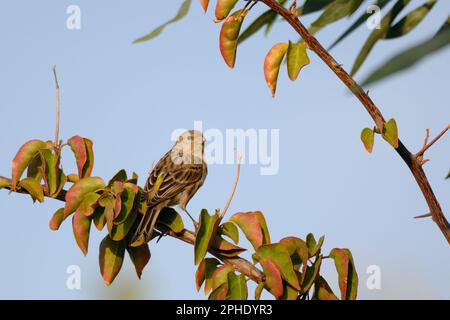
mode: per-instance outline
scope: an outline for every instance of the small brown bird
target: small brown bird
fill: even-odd
[[[152,170],[144,188],[143,198],[142,201],[146,201],[148,208],[139,225],[131,241],[131,246],[136,247],[148,242],[152,239],[155,224],[162,209],[168,206],[173,206],[177,205],[188,214],[191,219],[195,222],[186,209],[187,204],[197,191],[203,184],[207,175],[207,166],[204,160],[204,147],[205,139],[200,131],[190,130],[180,135],[172,149],[163,156]]]

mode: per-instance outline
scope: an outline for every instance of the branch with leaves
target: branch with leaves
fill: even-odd
[[[397,123],[394,118],[386,121],[380,110],[369,96],[352,76],[358,71],[377,41],[384,39],[393,39],[406,35],[419,25],[439,0],[428,0],[422,5],[416,8],[394,23],[399,14],[408,6],[411,0],[397,0],[381,20],[379,27],[374,29],[358,55],[350,75],[321,44],[313,35],[323,28],[345,17],[352,15],[363,4],[363,0],[330,0],[322,1],[306,0],[303,5],[297,8],[297,2],[292,0],[291,7],[285,8],[286,0],[246,0],[244,7],[233,12],[239,0],[217,0],[215,10],[215,22],[222,22],[219,39],[220,51],[225,62],[231,69],[235,66],[238,45],[265,26],[267,32],[279,15],[297,32],[301,39],[299,42],[285,42],[274,45],[267,54],[264,63],[264,76],[272,95],[276,94],[277,82],[282,63],[286,59],[288,77],[295,82],[302,68],[309,64],[308,50],[313,51],[337,76],[362,104],[375,123],[375,127],[362,129],[361,139],[367,151],[372,153],[376,134],[381,135],[396,151],[411,171],[428,205],[430,212],[418,217],[432,217],[446,239],[450,244],[450,226],[434,193],[422,167],[428,160],[423,159],[424,152],[445,134],[448,128],[416,154],[411,153],[399,139]],[[424,48],[418,58],[442,48],[450,43],[450,17]],[[264,3],[270,9],[260,16],[241,33],[241,29],[245,18],[257,3]],[[337,39],[331,47],[335,46],[369,18],[370,14],[366,12]],[[399,70],[396,66],[389,65],[389,70],[382,69],[371,75],[365,83],[372,82]],[[300,20],[298,16],[323,10],[321,14],[311,25],[308,30]],[[382,8],[389,4],[390,0],[377,0],[374,4]],[[200,1],[205,12],[207,11],[210,1]],[[189,8],[187,5],[183,17]],[[191,2],[187,0],[183,3]]]

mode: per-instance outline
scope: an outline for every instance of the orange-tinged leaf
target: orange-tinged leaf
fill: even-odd
[[[272,244],[264,245],[258,248],[256,252],[256,256],[258,261],[263,265],[265,261],[269,261],[273,263],[278,269],[282,278],[290,285],[295,289],[300,290],[300,288],[296,274],[290,257],[288,249],[282,244],[278,243]]]
[[[200,0],[200,2],[205,13],[206,13],[208,8],[209,2],[209,0]]]
[[[261,262],[266,279],[265,284],[270,293],[271,293],[278,299],[282,296],[283,292],[283,283],[280,272],[278,268],[270,259],[266,259]]]
[[[270,243],[270,237],[266,223],[265,219],[262,213],[258,211],[259,212],[240,212],[233,215],[229,220],[234,223],[236,223],[239,227],[244,233],[246,237],[250,242],[255,249],[255,250],[262,245]]]
[[[228,282],[228,273],[233,272],[234,272],[234,268],[230,265],[222,265],[215,270],[212,275],[212,289],[213,291],[219,287],[221,285]]]
[[[220,21],[226,18],[234,7],[237,4],[238,0],[217,0],[215,11],[216,21]]]
[[[123,223],[119,224],[112,224],[112,227],[110,231],[110,235],[113,240],[118,241],[119,241],[125,238],[128,233],[131,229],[136,219],[137,215],[137,208],[138,202],[135,202],[135,206],[131,211],[127,218]],[[107,210],[108,209],[105,209],[105,215]],[[111,224],[108,224],[108,230],[110,225]]]
[[[208,298],[208,300],[225,300],[227,295],[228,289],[228,284],[226,283],[224,283],[214,290],[213,291]]]
[[[24,171],[33,159],[41,149],[51,149],[51,143],[40,141],[42,140],[31,140],[22,145],[12,162],[12,188],[15,189],[18,182]]]
[[[88,251],[89,236],[90,232],[91,223],[91,219],[87,217],[81,212],[77,210],[72,219],[73,231],[75,239],[79,247],[82,251],[85,256]]]
[[[308,292],[316,280],[321,266],[322,261],[322,257],[320,255],[314,262],[312,266],[308,266],[305,273],[301,275],[301,282],[302,280],[301,286],[302,290],[301,291],[302,294]]]
[[[315,284],[315,289],[313,297],[314,300],[338,300],[338,299],[326,281],[322,276],[319,276],[318,279]]]
[[[395,119],[390,119],[388,122],[384,123],[382,131],[382,137],[390,144],[395,148],[398,148],[399,142],[397,125]]]
[[[116,217],[113,224],[121,224],[125,222],[128,218],[132,210],[135,205],[135,201],[137,189],[132,188],[131,184],[124,184],[123,190],[118,198],[120,201],[120,207],[117,207],[118,205],[117,198],[116,201]]]
[[[67,141],[72,150],[75,156],[77,164],[79,178],[89,177],[92,171],[94,158],[93,153],[93,144],[91,140],[78,136],[74,136]]]
[[[295,300],[298,298],[299,292],[295,289],[288,285],[287,283],[283,282],[283,293],[281,297],[280,296],[280,300]]]
[[[38,200],[40,203],[44,202],[44,193],[43,188],[40,184],[39,182],[32,178],[25,178],[19,182],[19,187],[24,189],[29,193],[33,200],[34,201]]]
[[[66,202],[65,211],[65,217],[66,217],[75,211],[81,203],[84,198],[87,194],[92,192],[96,192],[105,188],[104,182],[101,178],[97,177],[87,177],[89,178],[84,178],[80,180],[71,187],[68,191],[65,198]]]
[[[83,137],[77,135],[69,139],[67,143],[71,148],[73,153],[74,153],[77,165],[79,178],[83,178],[83,173],[82,175],[83,168],[87,160],[87,154],[85,142]]]
[[[221,237],[216,235],[210,245],[216,251],[222,255],[226,257],[232,257],[236,256],[245,251],[247,250],[231,243]]]
[[[305,42],[294,43],[289,41],[287,52],[287,68],[289,77],[292,81],[296,80],[302,68],[310,63],[310,60],[307,54],[307,46]]]
[[[197,269],[195,277],[196,287],[197,291],[199,291],[203,283],[205,282],[205,293],[207,293],[211,290],[212,282],[212,277],[213,272],[217,269],[217,265],[219,265],[220,261],[215,258],[206,258],[202,260]]]
[[[97,208],[97,203],[100,197],[100,195],[99,194],[95,192],[91,192],[86,195],[82,201],[77,209],[77,211],[81,213],[86,216],[90,216],[94,213],[96,206]]]
[[[27,171],[27,177],[33,178],[38,181],[40,181],[42,177],[41,171],[40,168],[42,166],[41,159],[40,155],[38,153],[32,160],[28,166]]]
[[[107,235],[102,241],[100,245],[99,255],[99,259],[100,271],[105,283],[109,286],[114,280],[118,273],[119,273],[123,263],[124,255],[126,244],[124,241],[114,241]]]
[[[106,220],[105,213],[104,215],[105,210],[103,207],[99,206],[98,205],[94,211],[93,216],[92,214],[94,224],[99,231],[103,230],[105,223],[106,225]]]
[[[54,231],[58,230],[61,224],[64,220],[64,208],[60,208],[55,212],[50,221],[49,224],[50,229]]]
[[[239,33],[244,19],[248,11],[238,10],[226,19],[222,26],[220,33],[220,49],[222,56],[229,67],[233,68],[235,64]]]
[[[199,227],[196,238],[194,247],[195,259],[195,265],[201,262],[205,256],[212,241],[218,224],[220,221],[219,217],[216,212],[213,216],[210,216],[205,208],[201,212],[199,222]]]
[[[148,263],[151,257],[151,255],[148,244],[147,244],[142,245],[137,247],[133,247],[129,246],[126,248],[129,254],[130,258],[134,265],[138,278],[141,279],[142,272],[145,267]]]
[[[275,95],[276,91],[279,72],[281,64],[286,53],[288,48],[288,43],[278,43],[270,49],[265,59],[264,64],[264,71],[265,79],[271,91],[273,98]]]
[[[363,143],[366,150],[370,153],[372,153],[374,144],[374,133],[373,129],[365,128],[364,128],[361,133],[361,140]]]
[[[79,176],[76,174],[70,174],[67,176],[67,180],[72,183],[75,183],[79,181]]]
[[[339,286],[341,293],[341,300],[352,300],[356,299],[358,286],[358,278],[353,259],[351,252],[347,249],[336,248],[331,251],[329,256],[334,259],[337,272],[338,272]]]

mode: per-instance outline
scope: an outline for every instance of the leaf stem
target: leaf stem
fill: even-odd
[[[55,82],[56,102],[56,124],[55,135],[54,146],[57,147],[60,145],[59,140],[60,117],[60,101],[59,84],[56,71],[56,65],[54,65],[53,68],[53,73]]]

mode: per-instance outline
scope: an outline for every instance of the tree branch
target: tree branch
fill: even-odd
[[[373,101],[357,82],[344,70],[341,64],[339,64],[298,19],[296,15],[294,15],[287,9],[274,0],[259,0],[281,16],[287,21],[302,38],[308,46],[310,50],[314,51],[323,61],[350,90],[360,101],[375,123],[377,127],[377,131],[381,133],[385,119]],[[446,219],[439,203],[433,191],[423,170],[421,161],[407,149],[400,140],[399,145],[396,151],[409,168],[415,179],[429,207],[433,220],[438,226],[450,245],[450,224]]]
[[[258,283],[263,282],[265,278],[264,274],[260,271],[257,267],[247,260],[238,256],[231,258],[225,257],[218,253],[211,248],[207,251],[226,264],[233,266],[235,270],[245,275],[250,279]],[[176,233],[160,224],[158,224],[158,230],[162,231],[163,233],[194,246],[196,237],[192,231],[185,229],[180,233]],[[67,192],[66,190],[62,190],[54,199],[65,202],[65,196]],[[29,194],[26,190],[22,189],[12,190],[8,187],[7,189],[11,192],[22,194]],[[11,184],[12,180],[8,178],[0,176],[0,178],[8,180]]]

